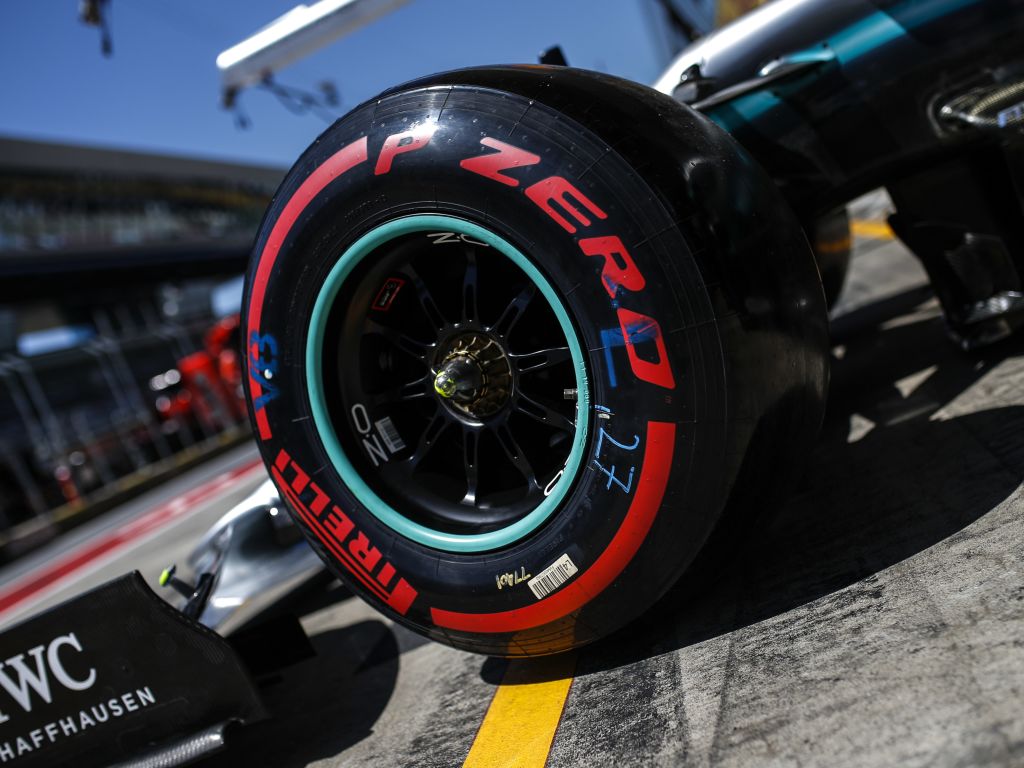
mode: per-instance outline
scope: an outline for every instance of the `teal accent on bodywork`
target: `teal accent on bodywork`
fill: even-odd
[[[887,13],[891,16],[905,29],[909,31],[932,22],[937,18],[977,4],[982,0],[907,0],[888,9]]]
[[[773,92],[765,90],[752,92],[744,95],[713,110],[708,115],[728,131],[737,126],[754,121],[780,104],[780,100]]]
[[[465,220],[443,215],[415,215],[393,220],[377,227],[359,239],[343,253],[328,275],[316,300],[310,321],[305,354],[308,392],[314,421],[328,456],[345,484],[362,504],[381,522],[396,532],[422,545],[450,552],[468,553],[488,551],[511,545],[537,529],[552,514],[567,495],[580,468],[585,450],[589,423],[590,394],[583,353],[569,316],[550,283],[524,255],[509,243],[489,230]],[[407,234],[430,231],[456,232],[485,243],[513,261],[540,290],[554,312],[567,340],[576,374],[577,396],[577,426],[570,453],[561,477],[545,500],[524,517],[505,528],[481,534],[453,534],[429,528],[409,519],[383,501],[361,478],[345,454],[329,417],[322,375],[322,349],[329,315],[342,285],[351,272],[366,256],[385,243]],[[444,258],[444,249],[437,249],[437,258]]]
[[[846,64],[902,37],[916,28],[930,23],[938,18],[977,4],[981,0],[910,0],[871,14],[828,39],[827,45],[834,50],[841,63]]]
[[[786,63],[827,62],[834,59],[841,65],[847,65],[885,45],[892,43],[907,36],[908,32],[937,18],[977,4],[982,0],[908,0],[881,11],[874,12],[857,21],[815,46],[788,54],[780,58]],[[786,87],[766,79],[763,90],[749,91],[708,111],[707,116],[731,133],[746,123],[754,122],[784,102],[772,91]],[[771,71],[761,70],[765,75]]]
[[[901,38],[906,34],[905,29],[886,13],[877,12],[851,25],[829,39],[827,44],[835,53],[840,63],[845,65],[877,48]]]

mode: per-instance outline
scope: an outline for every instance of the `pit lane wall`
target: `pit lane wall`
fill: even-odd
[[[242,279],[254,230],[283,172],[278,169],[0,137],[0,560],[8,559],[199,461],[247,438],[249,431],[241,390],[241,353],[237,319]]]

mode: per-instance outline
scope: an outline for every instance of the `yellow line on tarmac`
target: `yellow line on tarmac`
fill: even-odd
[[[576,660],[574,653],[536,659],[511,661],[489,707],[465,762],[463,768],[544,768],[572,681]]]
[[[812,246],[816,254],[824,253],[829,254],[846,252],[850,250],[852,246],[852,240],[849,236],[835,240],[816,240]]]
[[[892,230],[886,222],[877,220],[855,220],[851,222],[851,231],[855,236],[874,239],[893,240],[895,236]]]

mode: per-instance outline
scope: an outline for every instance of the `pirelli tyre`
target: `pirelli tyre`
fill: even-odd
[[[849,269],[852,250],[852,236],[848,210],[844,207],[821,216],[807,228],[824,290],[828,309],[834,308],[841,295]]]
[[[598,639],[639,616],[685,573],[725,514],[742,526],[778,481],[793,472],[820,425],[827,374],[825,306],[811,249],[771,182],[730,137],[702,116],[650,90],[600,74],[562,68],[508,67],[450,72],[403,86],[357,108],[326,131],[288,173],[261,226],[246,284],[247,392],[259,447],[276,483],[314,549],[356,593],[398,622],[452,646],[487,654],[522,657],[563,651]]]

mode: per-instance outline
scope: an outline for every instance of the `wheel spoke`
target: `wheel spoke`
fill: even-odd
[[[538,487],[535,473],[527,457],[507,426],[501,425],[494,430],[495,435],[509,460],[524,478],[531,489]]]
[[[549,306],[547,286],[535,273],[499,256],[497,250],[464,234],[427,238],[413,232],[375,250],[371,269],[353,272],[352,281],[362,274],[361,283],[346,289],[333,316],[341,326],[328,337],[335,346],[323,379],[343,403],[331,417],[340,420],[351,410],[347,445],[359,456],[367,485],[397,509],[407,509],[412,520],[432,530],[461,535],[502,529],[526,518],[544,499],[544,486],[566,462],[576,430],[575,403],[562,400],[563,392],[571,394],[576,380],[572,350],[579,348],[558,321],[557,306]],[[350,296],[376,295],[374,311],[358,312],[342,303]],[[434,249],[436,241],[452,245]]]
[[[462,311],[461,318],[463,322],[472,321],[478,321],[478,272],[475,253],[471,250],[467,255],[467,262],[463,280],[462,299]]]
[[[571,432],[575,430],[575,424],[567,417],[520,392],[516,404],[516,411],[537,421],[562,432]]]
[[[507,337],[521,317],[523,313],[536,294],[536,287],[531,281],[509,303],[491,329],[499,335]]]
[[[475,505],[478,482],[478,459],[479,445],[478,432],[474,429],[463,427],[463,458],[467,489],[462,503]]]
[[[523,354],[509,354],[509,359],[519,374],[531,373],[543,370],[571,360],[571,353],[569,347],[556,347]]]
[[[412,455],[407,461],[411,469],[415,469],[429,453],[433,448],[450,423],[445,416],[442,407],[438,406],[430,421],[418,439],[416,447]]]
[[[368,319],[366,323],[368,332],[382,336],[396,348],[421,362],[426,361],[427,353],[432,344],[420,341],[408,335],[384,325],[372,319]]]
[[[425,283],[417,271],[410,264],[405,271],[415,287],[418,300],[428,321],[432,326],[434,330],[440,330],[448,326],[448,322],[438,308],[433,297]]]
[[[428,386],[429,376],[425,376],[402,385],[389,388],[372,396],[370,401],[375,405],[383,405],[391,403],[402,402],[424,398],[429,395]]]

